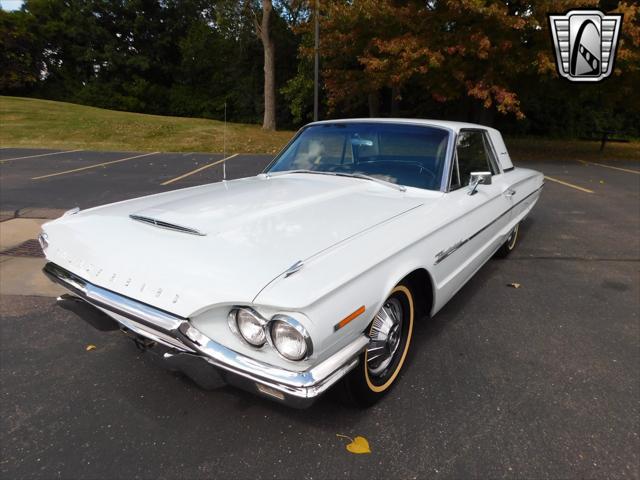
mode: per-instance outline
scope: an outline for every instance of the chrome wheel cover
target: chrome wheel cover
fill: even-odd
[[[369,375],[376,377],[380,377],[385,374],[392,362],[398,350],[402,336],[403,310],[401,302],[397,299],[392,297],[386,300],[384,304],[374,318],[369,334],[370,342],[367,348],[367,367]]]

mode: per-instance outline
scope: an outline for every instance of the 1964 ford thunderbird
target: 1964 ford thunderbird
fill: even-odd
[[[305,126],[262,173],[253,177],[183,189],[79,211],[75,209],[44,225],[40,240],[48,261],[44,273],[71,291],[57,300],[61,307],[74,312],[100,330],[122,330],[171,369],[182,371],[203,387],[212,388],[226,383],[292,406],[305,407],[338,381],[356,405],[369,406],[384,396],[398,378],[410,348],[414,322],[423,316],[436,314],[487,260],[496,255],[504,256],[516,247],[519,224],[537,202],[543,183],[542,173],[513,166],[499,131],[479,125],[431,120],[366,119],[317,122]]]

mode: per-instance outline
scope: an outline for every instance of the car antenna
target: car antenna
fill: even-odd
[[[223,182],[226,182],[226,133],[227,111],[227,104],[225,100],[224,107],[224,115],[223,138]]]

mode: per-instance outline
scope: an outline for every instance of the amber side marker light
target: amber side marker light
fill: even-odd
[[[344,327],[345,326],[353,320],[365,312],[365,307],[364,305],[360,307],[355,311],[346,317],[337,324],[335,325],[334,330],[336,331]]]

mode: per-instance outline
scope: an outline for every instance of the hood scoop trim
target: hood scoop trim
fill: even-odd
[[[133,220],[148,224],[156,227],[174,231],[184,233],[200,236],[206,236],[206,234],[198,230],[167,222],[149,217],[138,215],[132,214],[128,216]]]

